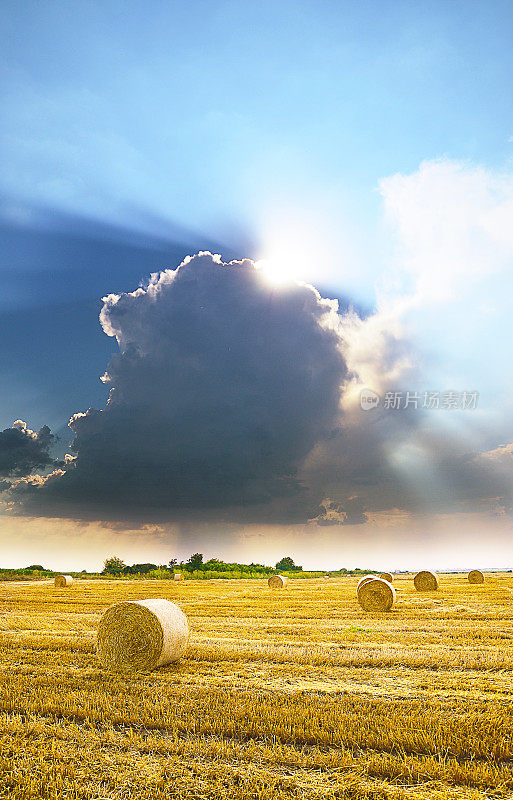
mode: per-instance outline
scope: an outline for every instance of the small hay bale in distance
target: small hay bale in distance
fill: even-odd
[[[174,581],[182,581],[183,579],[183,577],[181,573],[175,573],[174,576]]]
[[[389,583],[393,583],[393,577],[392,573],[386,572],[382,572],[379,576],[382,580],[386,580]]]
[[[288,582],[288,578],[286,576],[278,575],[273,575],[268,578],[268,584],[269,588],[274,589],[282,589],[286,586]]]
[[[482,584],[486,581],[483,574],[480,570],[475,570],[469,571],[468,578],[469,583],[474,584]]]
[[[417,573],[414,578],[414,585],[417,591],[436,591],[439,587],[439,583],[437,575],[431,571],[425,570]]]
[[[391,610],[396,598],[395,589],[390,583],[380,578],[374,578],[363,583],[357,593],[358,601],[364,611],[386,612]]]
[[[97,636],[97,652],[103,666],[114,671],[149,671],[178,660],[187,648],[190,632],[187,618],[178,605],[165,599],[147,599],[143,600],[121,602],[108,607],[100,620]]]
[[[58,588],[63,588],[71,586],[73,582],[73,577],[69,575],[57,575],[54,580],[54,586]]]
[[[357,588],[357,593],[363,585],[370,580],[377,579],[375,578],[379,577],[373,574],[368,574],[364,576],[358,581]]]
[[[330,580],[331,576],[326,574],[325,576],[324,574],[324,580]]]

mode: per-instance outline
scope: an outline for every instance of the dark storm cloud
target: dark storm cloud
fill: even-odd
[[[336,302],[324,300],[312,286],[296,284],[277,288],[268,282],[249,260],[225,264],[208,252],[187,260],[177,269],[154,274],[146,287],[127,294],[106,296],[100,319],[105,332],[118,340],[119,353],[113,357],[103,378],[111,393],[106,408],[75,415],[71,420],[76,458],[45,480],[21,481],[14,489],[14,497],[23,501],[24,509],[59,515],[90,516],[95,518],[178,519],[193,514],[282,522],[301,521],[317,516],[323,495],[320,487],[306,487],[298,480],[298,470],[308,453],[339,424],[341,387],[346,377]]]
[[[316,519],[317,525],[322,526],[347,525],[357,525],[364,524],[369,521],[360,498],[349,498],[343,503],[335,501],[328,501],[321,506],[321,513]]]
[[[47,423],[69,440],[69,430],[59,430],[74,412],[88,406],[102,407],[105,401],[105,391],[98,380],[115,348],[115,343],[104,335],[97,322],[102,296],[116,288],[136,287],[148,275],[164,266],[179,264],[187,254],[207,244],[204,236],[178,226],[170,220],[147,219],[141,208],[132,208],[130,215],[143,230],[160,231],[160,235],[133,231],[130,227],[111,224],[54,209],[42,208],[7,197],[0,199],[0,269],[2,276],[0,299],[0,380],[10,391],[3,391],[0,406],[0,424],[2,429],[18,417],[33,421],[32,427]],[[248,239],[234,234],[230,242],[208,242],[231,259],[248,250]]]
[[[503,515],[513,503],[513,445],[504,445],[490,452],[477,453],[468,449],[466,442],[438,427],[440,420],[421,414],[371,411],[346,416],[344,423],[333,437],[319,444],[310,455],[302,472],[302,478],[308,485],[322,486],[328,501],[323,502],[323,511],[316,520],[321,526],[361,524],[367,521],[367,513],[398,511],[424,515],[477,512]]]
[[[0,477],[5,479],[26,476],[37,470],[42,470],[56,464],[49,451],[55,438],[51,433],[49,426],[43,426],[37,433],[29,429],[23,420],[17,420],[12,427],[0,432]],[[5,481],[2,485],[5,489]]]
[[[48,476],[27,476],[31,470],[47,470],[53,463],[48,454],[50,431],[7,433],[23,443],[27,457],[9,462],[10,490],[0,484],[12,513],[102,520],[130,527],[179,522],[185,525],[203,521],[228,526],[243,522],[286,524],[315,520],[319,526],[362,526],[372,514],[399,510],[419,514],[484,511],[504,514],[513,506],[511,444],[480,455],[466,450],[463,442],[449,436],[437,418],[415,411],[361,410],[357,391],[363,374],[380,380],[380,390],[399,388],[396,381],[413,379],[403,366],[411,363],[407,342],[383,333],[372,317],[365,321],[352,312],[339,314],[336,301],[324,300],[314,288],[301,283],[273,287],[249,260],[224,263],[207,252],[185,260],[178,269],[153,274],[147,285],[127,294],[106,296],[100,318],[104,332],[117,340],[119,351],[111,360],[103,379],[110,392],[106,408],[73,415],[74,452]]]

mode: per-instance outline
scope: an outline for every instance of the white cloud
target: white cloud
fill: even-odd
[[[359,389],[364,385],[381,392],[386,388],[400,389],[408,381],[408,388],[443,389],[480,390],[484,399],[487,386],[493,386],[500,398],[502,387],[498,383],[504,380],[504,345],[513,335],[510,299],[513,288],[513,173],[498,172],[465,162],[443,159],[423,162],[412,174],[395,174],[380,181],[386,227],[389,237],[389,257],[376,285],[376,312],[362,321],[355,315],[344,322],[344,334],[348,342],[346,357],[349,368],[359,375],[345,403],[354,403]]]
[[[458,294],[472,283],[480,281],[510,268],[513,255],[513,174],[495,172],[469,163],[445,159],[423,162],[418,170],[408,175],[396,174],[380,181],[380,189],[384,202],[386,218],[397,238],[396,256],[398,272],[403,272],[399,287],[399,294],[412,294],[416,302],[423,304],[457,300]]]

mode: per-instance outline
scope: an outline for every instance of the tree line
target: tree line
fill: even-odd
[[[116,556],[111,556],[105,560],[102,574],[116,575],[145,574],[157,571],[168,571],[172,573],[179,571],[194,572],[246,572],[268,574],[273,571],[302,572],[303,568],[295,564],[290,556],[284,557],[277,562],[274,568],[265,565],[253,563],[247,564],[242,564],[234,562],[227,562],[214,558],[204,561],[202,553],[194,553],[185,561],[179,562],[174,557],[166,564],[141,563],[128,565],[120,558]]]

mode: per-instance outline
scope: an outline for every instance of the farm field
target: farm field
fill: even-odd
[[[270,591],[265,581],[78,581],[68,589],[56,589],[49,583],[0,583],[0,799],[133,798],[144,800],[222,798],[266,800],[341,798],[404,799],[513,798],[513,575],[492,575],[483,586],[470,586],[465,576],[442,575],[439,592],[415,592],[411,576],[396,579],[397,601],[391,613],[364,613],[356,602],[356,578],[291,581],[285,591]],[[192,631],[189,651],[179,663],[145,674],[118,675],[101,669],[95,653],[95,631],[102,612],[113,602],[162,596],[178,603],[188,616]]]

